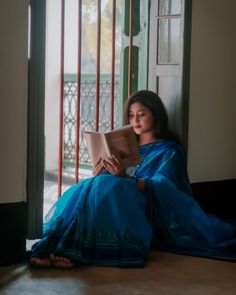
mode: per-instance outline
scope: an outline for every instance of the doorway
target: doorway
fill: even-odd
[[[28,202],[28,238],[32,239],[41,237],[43,216],[58,197],[57,176],[59,117],[59,102],[60,98],[58,87],[63,76],[63,96],[69,98],[63,107],[63,121],[69,124],[65,128],[63,125],[64,138],[62,144],[67,150],[62,160],[62,170],[69,172],[63,176],[63,191],[74,182],[75,158],[76,153],[73,142],[76,137],[75,118],[75,109],[78,77],[76,67],[78,60],[77,49],[78,41],[75,23],[78,21],[77,9],[78,1],[72,0],[66,2],[65,10],[64,47],[63,75],[58,69],[61,65],[61,50],[60,37],[61,27],[60,23],[61,15],[61,8],[58,8],[58,13],[54,16],[50,27],[48,23],[49,17],[48,4],[55,13],[56,9],[53,5],[61,6],[64,1],[50,0],[31,0],[31,55],[29,61],[29,67],[28,142],[27,192]],[[119,6],[116,13],[117,17],[115,69],[115,95],[117,103],[114,107],[116,116],[114,127],[121,125],[121,115],[124,101],[128,94],[128,79],[132,79],[132,91],[149,88],[158,92],[160,88],[154,89],[152,85],[157,86],[161,84],[150,84],[152,77],[157,78],[148,69],[148,52],[149,44],[153,48],[158,40],[148,33],[156,24],[156,19],[149,14],[155,1],[144,1],[102,0],[101,5],[101,12],[106,13],[105,24],[101,23],[101,29],[106,31],[101,40],[101,49],[103,53],[109,46],[111,15],[111,7],[114,2]],[[84,105],[81,99],[80,115],[86,115],[79,133],[82,134],[82,127],[87,129],[94,127],[95,105],[89,100],[90,96],[94,97],[94,68],[96,64],[94,48],[86,38],[86,34],[82,35],[83,44],[87,44],[87,48],[82,48],[83,60],[81,64],[81,98],[84,97]],[[99,121],[99,129],[102,131],[108,128],[106,117],[110,115],[107,99],[109,86],[107,69],[111,66],[106,63],[112,51],[107,49],[107,54],[103,54],[99,75],[100,81],[99,86],[100,102],[99,117],[106,120]],[[96,26],[96,16],[95,3],[100,2],[93,0],[84,1],[85,19],[88,25]],[[129,54],[130,56],[129,41],[130,6],[133,2],[133,52],[131,70],[128,74]],[[187,86],[180,94],[187,100],[188,78],[188,55],[185,54],[186,59],[183,64],[180,82]],[[86,177],[91,175],[91,165],[85,157],[85,163],[79,163],[80,172],[86,170]],[[187,33],[191,29],[188,22],[188,30],[184,31],[187,37],[183,41],[182,50],[187,50],[190,39]],[[86,154],[82,136],[80,142],[81,151],[80,160]],[[187,108],[182,108],[178,118],[186,118]],[[185,19],[186,15],[190,15],[189,6],[185,6],[185,11],[180,15]],[[168,6],[174,1],[158,1],[159,5],[164,4]],[[48,195],[48,204],[44,206],[44,198],[45,190]],[[90,31],[89,38],[96,39],[96,32]],[[181,3],[189,3],[192,1],[181,1]],[[150,77],[148,85],[148,73]],[[49,39],[50,34],[54,37]]]

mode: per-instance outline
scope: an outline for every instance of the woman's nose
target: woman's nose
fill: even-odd
[[[134,119],[137,124],[139,121],[139,119],[138,114],[137,116],[136,114]]]

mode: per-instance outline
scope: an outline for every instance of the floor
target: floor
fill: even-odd
[[[155,251],[151,253],[150,260],[145,269],[126,269],[99,267],[89,267],[77,268],[69,270],[50,269],[35,269],[26,264],[21,264],[5,267],[0,267],[0,295],[32,295],[52,295],[56,294],[79,295],[153,295],[151,294],[166,295],[232,295],[236,295],[236,263],[202,258],[178,255]],[[44,216],[48,210],[57,198],[57,185],[54,179],[45,180],[44,195]],[[66,190],[71,184],[67,183],[63,185],[62,191]],[[27,247],[31,247],[30,240]]]
[[[0,268],[0,295],[14,295],[22,294],[26,295],[35,294],[52,295],[56,294],[79,295],[106,295],[110,294],[115,295],[150,295],[154,294],[163,295],[214,295],[236,295],[236,263],[203,258],[178,255],[155,251],[151,253],[150,260],[147,266],[143,269],[125,269],[102,267],[86,267],[67,270],[55,269],[51,268],[47,269],[36,269],[24,264],[9,266]]]

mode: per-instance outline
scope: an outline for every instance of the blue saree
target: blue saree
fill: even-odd
[[[181,148],[173,142],[167,141],[161,141],[140,146],[141,163],[140,167],[132,167],[126,172],[132,174],[132,178],[125,178],[104,174],[81,181],[67,190],[48,212],[43,225],[43,238],[32,246],[32,257],[47,258],[50,253],[67,258],[78,264],[126,267],[143,267],[147,262],[151,246],[152,245],[163,251],[206,257],[211,257],[236,260],[236,231],[234,226],[204,212],[193,198],[186,170],[185,156]],[[141,194],[136,185],[135,177],[145,179],[145,192]]]

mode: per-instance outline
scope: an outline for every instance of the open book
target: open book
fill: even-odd
[[[113,154],[118,155],[121,159],[124,166],[127,167],[140,164],[140,158],[138,149],[138,145],[135,134],[132,127],[130,125],[126,125],[126,126],[103,133],[97,132],[84,131],[84,135],[87,145],[88,150],[92,163],[95,164],[98,160],[100,158],[104,159]]]

